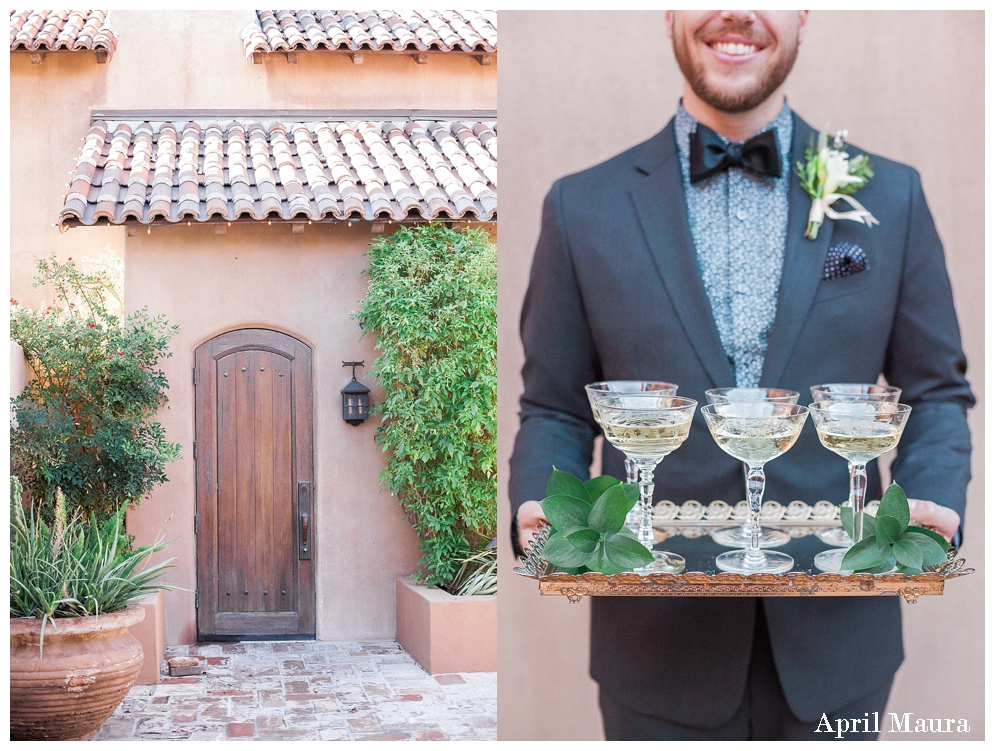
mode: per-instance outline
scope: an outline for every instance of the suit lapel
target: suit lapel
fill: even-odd
[[[635,166],[641,174],[636,183],[629,191],[641,228],[658,272],[670,297],[685,332],[706,371],[716,386],[734,385],[734,378],[730,363],[723,349],[701,276],[690,230],[672,120],[667,127],[647,145]]]
[[[777,309],[768,344],[760,385],[766,387],[778,386],[817,292],[823,267],[833,232],[834,222],[825,220],[814,242],[804,237],[812,200],[800,186],[794,171],[795,162],[804,160],[804,150],[816,132],[795,114],[794,118],[791,158],[792,175],[789,190],[789,205],[785,254],[778,296]]]

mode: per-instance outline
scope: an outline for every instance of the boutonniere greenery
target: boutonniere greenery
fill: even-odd
[[[830,148],[827,125],[820,133],[815,148],[810,144],[805,151],[805,162],[796,162],[796,169],[802,189],[813,199],[805,234],[806,239],[815,240],[825,217],[857,221],[865,224],[869,227],[880,223],[874,216],[852,197],[857,190],[865,185],[873,175],[869,159],[865,153],[852,158],[843,149],[847,131],[838,131]],[[839,200],[849,203],[853,210],[840,212],[833,209],[831,205]]]
[[[554,469],[546,487],[546,496],[540,504],[552,527],[541,556],[562,571],[573,574],[591,571],[612,575],[650,564],[654,559],[652,553],[638,541],[635,534],[625,526],[626,516],[639,499],[637,485],[623,483],[611,476],[600,476],[584,482],[571,474]]]
[[[925,567],[939,565],[947,560],[947,551],[952,547],[942,536],[930,529],[910,525],[910,509],[906,495],[900,486],[893,482],[884,494],[873,521],[869,514],[863,514],[862,527],[863,539],[845,553],[840,569],[878,574],[890,572],[897,567],[898,572],[910,575],[920,574]],[[841,521],[849,534],[853,534],[852,511],[844,506],[841,510]]]

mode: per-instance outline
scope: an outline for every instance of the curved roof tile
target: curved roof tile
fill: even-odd
[[[11,52],[68,51],[96,51],[105,53],[104,62],[116,50],[118,39],[117,31],[107,22],[108,10],[11,10],[10,15],[10,48]]]
[[[430,120],[370,121],[214,120],[209,122],[163,121],[94,122],[85,138],[59,219],[60,229],[99,222],[157,224],[191,221],[279,220],[283,221],[360,219],[368,221],[449,218],[485,221],[497,219],[496,153],[496,121]]]
[[[497,12],[492,10],[427,10],[423,11],[389,10],[257,10],[255,22],[244,28],[241,36],[247,58],[259,53],[327,50],[349,52],[420,52],[437,51],[442,52],[493,53],[497,52]]]

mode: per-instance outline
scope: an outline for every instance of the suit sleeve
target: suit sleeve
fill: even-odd
[[[918,174],[913,172],[910,201],[911,207],[900,295],[887,352],[884,374],[888,382],[903,388],[902,401],[913,406],[892,469],[892,475],[910,497],[932,500],[956,510],[963,520],[970,472],[971,439],[965,411],[974,405],[975,400],[965,376],[966,364],[941,242],[928,209]]]
[[[522,373],[524,390],[520,403],[520,425],[510,463],[509,493],[514,519],[521,504],[528,500],[542,500],[553,467],[586,479],[597,430],[583,386],[601,378],[600,369],[562,220],[562,186],[556,182],[545,199],[541,227],[521,316],[520,330],[525,356]],[[513,544],[517,551],[517,535],[513,535]]]

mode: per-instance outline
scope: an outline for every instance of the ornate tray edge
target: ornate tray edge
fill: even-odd
[[[538,581],[540,594],[566,596],[571,603],[577,603],[585,596],[863,596],[900,595],[910,604],[917,602],[920,596],[943,595],[945,580],[974,573],[973,569],[964,569],[964,558],[956,558],[956,551],[948,552],[948,561],[920,574],[910,576],[903,573],[881,574],[855,573],[848,576],[832,573],[812,575],[801,573],[740,575],[726,572],[712,575],[700,572],[643,575],[632,572],[612,575],[590,572],[577,575],[553,572],[554,567],[541,556],[551,528],[544,524],[522,558],[522,566],[513,569],[514,573]]]

